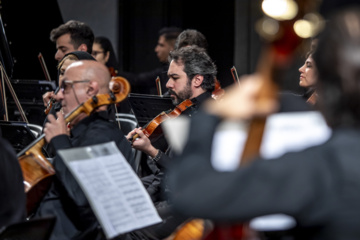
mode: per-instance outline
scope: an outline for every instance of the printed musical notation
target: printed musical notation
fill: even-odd
[[[124,233],[137,229],[158,223],[162,221],[157,212],[148,194],[143,185],[124,157],[113,142],[109,143],[101,144],[88,147],[78,148],[58,151],[82,188],[108,239],[110,239]]]

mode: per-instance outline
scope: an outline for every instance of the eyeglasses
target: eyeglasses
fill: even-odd
[[[61,92],[68,92],[69,89],[74,87],[72,86],[77,83],[81,83],[90,82],[90,80],[65,80],[61,83],[60,88]]]
[[[91,55],[95,57],[99,54],[104,53],[104,51],[92,51]]]

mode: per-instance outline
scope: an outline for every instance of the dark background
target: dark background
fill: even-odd
[[[49,34],[52,29],[71,19],[83,21],[90,25],[96,36],[107,36],[111,41],[116,51],[121,71],[139,72],[148,71],[159,66],[158,60],[154,51],[158,38],[158,31],[164,26],[175,26],[184,29],[196,29],[205,35],[209,44],[209,54],[215,62],[218,68],[218,78],[224,88],[233,83],[230,67],[235,66],[239,75],[248,74],[255,71],[262,47],[262,43],[254,28],[256,21],[262,16],[261,5],[262,0],[227,0],[214,2],[206,0],[76,0],[41,0],[37,1],[15,0],[1,0],[0,11],[7,39],[9,43],[11,56],[15,61],[12,73],[8,73],[11,79],[30,80],[45,80],[37,55],[40,51],[43,55],[52,79],[56,79],[57,74],[56,67],[57,62],[54,60],[55,46],[49,39]],[[302,94],[303,90],[298,86],[299,76],[298,68],[304,63],[304,54],[308,49],[309,43],[305,41],[299,49],[290,68],[286,73],[282,89]],[[334,0],[327,1],[329,8],[337,7],[340,3]],[[29,97],[34,98],[34,91],[29,91]],[[6,54],[3,45],[1,49],[2,54]],[[42,96],[36,96],[36,102]],[[21,85],[15,88],[24,88]]]

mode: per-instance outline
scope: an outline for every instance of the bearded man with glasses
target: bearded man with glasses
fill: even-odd
[[[85,114],[79,114],[70,124],[70,136],[68,133],[68,127],[63,115],[69,114],[81,104],[98,94],[105,94],[109,93],[109,88],[110,74],[107,68],[102,64],[95,61],[85,60],[72,63],[65,71],[60,91],[58,93],[58,98],[61,103],[63,113],[57,112],[57,119],[51,113],[48,117],[49,122],[45,124],[44,132],[46,141],[56,150],[64,149],[83,146],[87,146],[114,141],[126,159],[129,161],[133,160],[131,146],[115,122],[111,121],[109,115],[108,106],[102,106],[96,109],[94,113],[89,116]],[[41,202],[39,207],[35,213],[34,217],[42,217],[51,215],[58,217],[50,240],[65,239],[103,239],[103,235],[95,216],[90,207],[89,203],[77,182],[66,166],[63,160],[59,156],[55,156],[53,160],[53,165],[56,172],[55,177],[50,189]]]

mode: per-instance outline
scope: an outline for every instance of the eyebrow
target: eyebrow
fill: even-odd
[[[170,73],[172,74],[167,74],[168,78],[169,77],[179,76],[179,75],[175,73]]]

